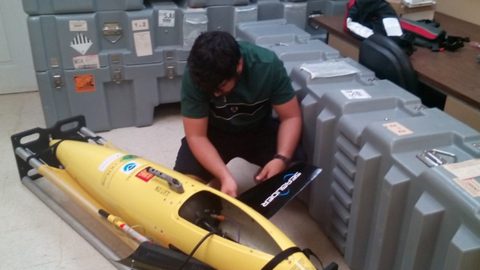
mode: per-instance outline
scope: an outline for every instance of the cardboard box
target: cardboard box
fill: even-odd
[[[423,19],[433,20],[435,12],[435,4],[415,6],[409,7],[404,4],[403,4],[401,0],[388,0],[388,1],[396,12],[399,17],[401,17],[413,20],[425,20]]]
[[[404,5],[408,7],[412,7],[427,6],[436,4],[437,3],[433,0],[401,0],[401,1]]]

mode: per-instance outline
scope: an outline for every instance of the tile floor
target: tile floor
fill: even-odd
[[[0,167],[3,172],[0,182],[0,219],[2,223],[2,231],[0,235],[0,269],[20,269],[24,270],[57,269],[79,270],[92,269],[115,269],[115,267],[23,185],[19,178],[9,138],[12,134],[32,128],[45,126],[38,92],[16,94],[0,95]],[[120,148],[172,168],[183,132],[178,104],[161,105],[156,111],[153,126],[139,128],[135,127],[117,129],[99,134]],[[325,263],[336,261],[342,270],[349,270],[341,256],[324,235],[316,223],[309,217],[303,204],[298,201],[294,201],[273,217],[272,221],[278,226],[300,247],[310,247]],[[239,188],[243,189],[251,185],[252,172],[256,171],[256,167],[236,158],[229,165],[241,183]]]

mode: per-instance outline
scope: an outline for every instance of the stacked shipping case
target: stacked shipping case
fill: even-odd
[[[343,72],[331,77],[314,76],[304,68],[295,68],[290,76],[296,85],[300,85],[306,94],[302,101],[302,108],[304,116],[304,144],[312,163],[324,169],[321,176],[311,187],[308,205],[310,213],[341,252],[352,269],[477,269],[480,262],[480,218],[477,213],[480,208],[480,134],[442,111],[425,108],[417,97],[388,81],[364,79]]]
[[[47,10],[39,9],[47,13],[28,17],[28,24],[35,66],[45,118],[49,127],[57,121],[70,116],[84,114],[90,127],[96,131],[128,126],[140,126],[152,124],[154,107],[159,104],[178,101],[180,80],[189,50],[184,49],[178,29],[179,25],[180,11],[174,6],[165,6],[161,9],[145,8],[142,1],[123,3],[119,1],[95,1],[84,7],[84,2],[73,1],[69,2],[51,1],[49,6],[54,7]],[[54,12],[73,12],[75,3],[79,4],[77,13],[67,14],[58,14]],[[24,1],[25,10],[31,6],[31,1]],[[72,4],[68,8],[64,7],[67,3]],[[131,7],[137,10],[123,10]]]
[[[311,35],[303,30],[308,28],[307,17],[309,1],[262,1],[251,3],[246,0],[202,0],[174,1],[108,0],[70,1],[50,0],[46,1],[32,0],[23,0],[24,11],[29,14],[28,23],[37,80],[39,85],[46,123],[48,127],[59,120],[73,115],[84,114],[92,130],[98,131],[127,126],[142,126],[152,124],[154,107],[160,104],[179,101],[179,87],[189,49],[196,37],[202,32],[209,30],[223,30],[237,36],[237,26],[245,22],[281,19],[288,23],[284,27],[301,30],[305,38],[310,39]],[[327,0],[318,5],[314,4],[315,13],[329,14]]]
[[[242,24],[237,27],[237,37],[273,50],[283,61],[301,101],[304,121],[303,145],[311,163],[322,168],[323,172],[302,199],[307,203],[311,215],[322,227],[331,240],[344,255],[347,262],[352,269],[378,270],[387,269],[474,269],[480,264],[480,219],[477,212],[480,207],[480,134],[441,111],[426,108],[416,96],[388,81],[376,79],[372,72],[351,59],[343,58],[333,49],[316,44],[304,31],[284,20],[277,19]],[[439,170],[443,172],[449,166],[457,167],[460,177],[453,177],[451,173],[430,173]]]
[[[138,1],[63,1],[57,0],[45,1],[23,0],[24,8],[29,15],[28,25],[35,69],[45,118],[47,126],[51,126],[59,120],[79,114],[85,115],[89,127],[95,131],[99,131],[128,126],[143,126],[152,124],[154,109],[157,105],[179,101],[181,80],[191,45],[199,34],[210,29],[228,31],[234,34],[234,23],[257,19],[256,6],[208,6],[212,1],[189,1],[196,6],[207,5],[200,8],[183,7],[171,1],[153,1],[146,3]],[[231,16],[225,17],[227,11]]]

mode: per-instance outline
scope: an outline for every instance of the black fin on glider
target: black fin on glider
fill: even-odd
[[[304,163],[297,163],[281,173],[266,180],[241,194],[237,199],[248,205],[267,218],[271,217],[286,204],[297,195],[311,182],[320,174],[321,169],[315,167]]]

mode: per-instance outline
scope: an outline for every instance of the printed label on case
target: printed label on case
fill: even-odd
[[[77,34],[70,43],[70,47],[82,55],[85,55],[90,48],[93,44],[93,42],[85,35],[81,33],[79,34]]]
[[[150,37],[150,32],[148,31],[144,31],[142,32],[135,32],[134,35],[134,39],[136,54],[139,57],[144,56],[148,56],[153,54],[151,38]]]
[[[348,99],[369,99],[372,97],[363,89],[351,89],[349,90],[341,90],[342,94]]]
[[[88,31],[88,25],[86,21],[84,20],[70,20],[69,23],[69,30],[72,32],[84,32]]]
[[[174,27],[175,25],[175,10],[158,10],[158,26],[161,27]]]
[[[85,92],[92,92],[96,90],[95,87],[95,78],[93,74],[80,74],[74,76],[75,91],[80,93]]]
[[[471,159],[473,160],[469,160],[457,163],[443,165],[443,167],[451,173],[455,175],[458,179],[466,179],[471,178],[480,177],[480,159]]]
[[[391,132],[399,136],[403,136],[413,134],[413,131],[412,131],[406,127],[401,124],[397,122],[393,122],[389,123],[386,123],[382,125],[389,130]]]
[[[82,56],[78,56],[73,58],[73,64],[75,69],[95,69],[100,67],[98,55],[86,55]]]
[[[480,197],[480,185],[476,180],[472,178],[466,179],[459,179],[457,178],[453,180],[459,185],[459,186],[473,197]]]
[[[132,30],[135,31],[149,30],[149,23],[148,19],[142,19],[138,20],[133,20],[132,23]]]

